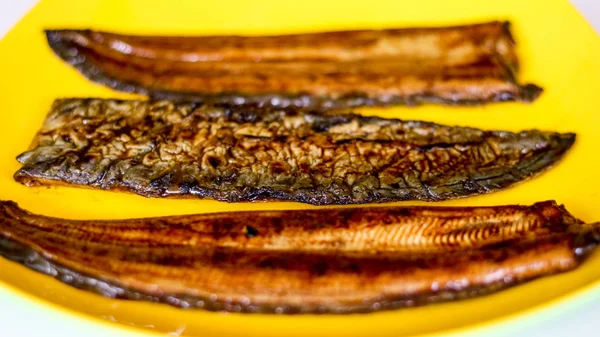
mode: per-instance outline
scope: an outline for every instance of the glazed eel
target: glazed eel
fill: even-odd
[[[551,200],[530,206],[462,207],[385,207],[282,211],[237,212],[122,220],[67,220],[32,214],[19,208],[14,202],[0,202],[0,255],[73,286],[112,298],[162,302],[178,307],[241,312],[288,313],[342,313],[365,312],[467,298],[489,293],[540,277],[570,270],[578,266],[587,252],[600,242],[600,224],[585,225]]]
[[[29,150],[17,157],[23,165],[13,176],[17,181],[29,186],[60,184],[80,185],[104,189],[125,190],[149,197],[196,196],[231,202],[262,200],[289,200],[318,205],[419,200],[436,201],[491,192],[524,180],[554,165],[574,143],[575,135],[530,130],[516,133],[440,125],[431,123],[336,113],[316,113],[298,108],[275,108],[248,106],[227,106],[171,101],[129,101],[94,99],[62,99],[55,102]]]
[[[428,102],[448,104],[478,104],[495,101],[533,101],[543,90],[534,84],[522,85],[516,81],[518,62],[508,22],[488,22],[464,26],[375,30],[342,31],[272,36],[200,36],[196,37],[156,36],[133,36],[88,30],[46,30],[48,43],[55,53],[89,79],[117,90],[142,94],[161,99],[181,99],[233,104],[254,103],[278,106],[301,106],[321,109],[376,105],[413,104]]]

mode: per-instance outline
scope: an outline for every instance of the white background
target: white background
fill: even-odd
[[[123,331],[110,327],[101,326],[85,321],[72,319],[72,317],[45,307],[40,307],[32,302],[25,301],[0,287],[0,336],[8,336],[81,337],[127,336]],[[534,323],[517,319],[508,324],[508,329],[504,328],[500,331],[488,330],[462,334],[461,337],[470,336],[503,336],[509,334],[513,337],[519,337],[542,336],[546,337],[581,336],[600,336],[600,292],[595,292],[594,296],[587,298],[585,304],[576,308],[564,307],[555,308],[541,314],[542,318]],[[38,0],[0,0],[0,38],[35,4]],[[595,28],[600,33],[600,0],[570,0]]]

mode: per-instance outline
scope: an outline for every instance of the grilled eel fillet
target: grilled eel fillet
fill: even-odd
[[[325,32],[308,34],[252,37],[227,36],[178,37],[132,36],[86,30],[46,30],[49,45],[59,57],[76,68],[88,79],[121,91],[138,93],[158,98],[197,100],[231,104],[256,103],[278,106],[303,106],[317,108],[338,108],[368,105],[415,104],[423,101],[450,104],[477,104],[494,101],[533,101],[543,90],[535,85],[519,85],[515,78],[518,62],[514,49],[515,44],[506,22],[490,22],[481,24],[452,27]]]
[[[600,242],[600,224],[582,224],[554,201],[537,203],[531,206],[460,207],[385,207],[318,210],[238,212],[123,220],[67,220],[35,215],[21,209],[13,202],[0,202],[0,255],[73,286],[113,298],[163,302],[177,307],[242,312],[287,313],[340,313],[365,312],[467,298],[489,293],[540,277],[570,270],[576,267],[588,251]]]
[[[418,200],[435,201],[485,193],[503,188],[530,177],[554,165],[573,144],[576,135],[544,132],[534,130],[515,133],[439,125],[431,123],[346,114],[317,114],[297,108],[258,108],[251,106],[225,106],[167,101],[130,101],[91,99],[64,99],[55,101],[31,148],[16,158],[24,165],[13,175],[17,181],[27,185],[73,184],[105,189],[127,190],[147,197],[196,196],[231,202],[275,199],[295,201],[318,205]]]

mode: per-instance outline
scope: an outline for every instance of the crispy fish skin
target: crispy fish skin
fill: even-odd
[[[62,99],[55,102],[29,150],[16,158],[24,165],[14,175],[15,180],[28,186],[60,184],[82,185],[96,188],[129,191],[148,197],[196,196],[231,202],[277,199],[295,201],[317,205],[336,204],[353,204],[410,200],[436,201],[486,193],[501,189],[528,178],[554,165],[573,144],[576,136],[534,130],[515,133],[440,125],[424,122],[368,117],[352,114],[319,114],[297,108],[273,108],[246,106],[225,106],[169,101],[129,101],[94,99]]]
[[[513,40],[507,22],[490,22],[479,24],[451,27],[345,31],[273,36],[213,36],[191,37],[132,36],[87,30],[46,30],[49,45],[57,55],[91,80],[120,91],[136,93],[162,99],[180,99],[230,104],[249,103],[278,106],[299,106],[324,109],[375,105],[414,104],[428,102],[447,104],[479,104],[496,101],[515,101],[532,102],[543,90],[534,84],[520,85],[515,79],[518,63]]]
[[[178,307],[241,312],[288,313],[346,313],[367,312],[462,299],[489,293],[540,277],[568,271],[578,266],[584,256],[600,242],[600,224],[582,224],[552,200],[528,206],[466,207],[386,207],[321,210],[239,212],[122,220],[68,220],[35,215],[21,209],[13,202],[0,202],[0,255],[58,279],[67,284],[112,298],[162,302]]]

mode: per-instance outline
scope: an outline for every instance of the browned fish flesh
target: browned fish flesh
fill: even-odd
[[[123,220],[67,220],[31,214],[11,202],[0,202],[0,255],[73,286],[112,298],[163,302],[177,307],[242,312],[287,313],[342,313],[365,312],[460,299],[486,294],[537,278],[567,271],[577,267],[587,253],[600,242],[600,224],[583,224],[554,202],[548,201],[529,206],[467,207],[385,207],[281,211],[237,212]]]
[[[486,193],[503,188],[528,178],[554,165],[574,143],[575,135],[532,130],[515,133],[439,125],[431,123],[336,113],[316,113],[298,108],[275,108],[247,106],[226,106],[170,101],[129,101],[94,99],[62,99],[55,102],[29,150],[17,157],[23,165],[13,177],[27,186],[62,184],[81,185],[104,189],[124,190],[150,197],[197,196],[232,202],[276,199],[295,201],[318,205],[418,200],[435,201]]]
[[[488,22],[480,24],[446,27],[343,31],[271,36],[133,36],[87,30],[46,30],[49,45],[59,57],[77,69],[88,79],[120,91],[142,94],[162,99],[181,99],[233,104],[246,103],[279,106],[300,106],[324,109],[374,105],[413,104],[428,102],[447,104],[479,104],[496,101],[515,101],[532,102],[543,90],[534,84],[520,85],[516,79],[518,64],[514,41],[507,22]]]

